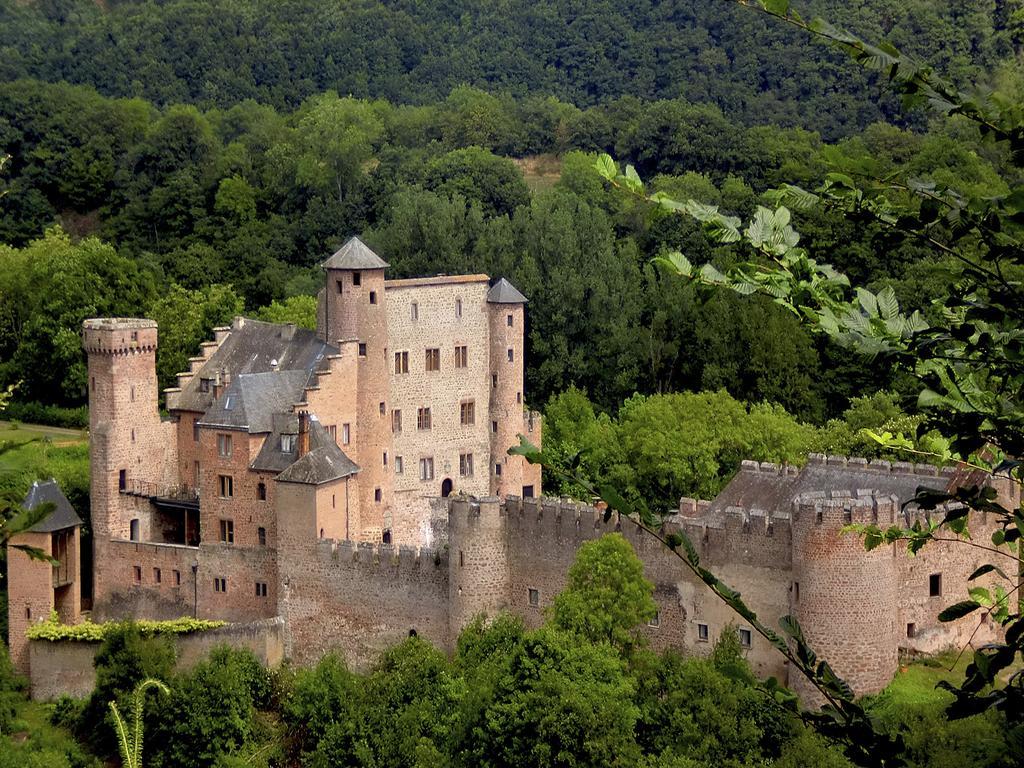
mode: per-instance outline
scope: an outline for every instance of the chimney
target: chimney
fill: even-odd
[[[298,423],[297,458],[300,458],[309,452],[309,416],[308,412],[303,410],[298,412]]]

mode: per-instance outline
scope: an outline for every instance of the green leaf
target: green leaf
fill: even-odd
[[[969,614],[982,607],[980,604],[974,601],[961,601],[950,606],[945,609],[939,614],[938,619],[941,622],[951,622]]]
[[[632,164],[626,166],[625,172],[623,176],[619,177],[622,181],[625,187],[631,192],[639,194],[643,192],[643,183]]]
[[[612,181],[618,176],[618,169],[616,164],[612,157],[606,153],[602,153],[597,159],[594,166],[599,175],[606,180]]]
[[[994,572],[1001,576],[1004,579],[1008,580],[1007,575],[999,568],[993,564],[984,564],[977,569],[969,576],[968,581],[972,581],[988,573]]]

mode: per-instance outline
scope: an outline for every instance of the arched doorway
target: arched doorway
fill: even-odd
[[[450,478],[446,478],[442,483],[441,490],[441,496],[446,499],[451,493],[453,489],[453,483]]]

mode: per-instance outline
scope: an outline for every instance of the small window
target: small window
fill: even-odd
[[[343,280],[337,280],[336,283],[336,289],[338,294],[342,294],[344,291],[343,285],[344,286]]]
[[[379,504],[382,500],[382,492],[381,488],[375,488],[374,493],[374,501]]]
[[[394,464],[395,474],[403,474],[404,472],[403,457],[395,455]]]
[[[528,602],[531,607],[539,607],[539,590],[532,588],[528,588]]]
[[[353,272],[352,277],[352,284],[355,286],[361,286],[361,272]]]
[[[142,582],[142,566],[133,566],[133,574],[134,582],[138,584]]]
[[[941,596],[942,592],[942,579],[941,572],[937,574],[931,574],[929,577],[929,595],[932,597]]]
[[[534,498],[534,485],[524,485],[522,493],[523,498]]]
[[[132,519],[130,522],[130,541],[140,541],[140,519]]]
[[[466,345],[455,346],[455,368],[466,368],[468,364],[468,349]]]
[[[492,374],[492,388],[497,388],[498,381],[498,377],[497,374]]]
[[[154,583],[158,584],[162,583],[162,574],[160,568],[153,568],[153,573]]]
[[[464,552],[460,550],[459,553],[459,568],[464,567]]]
[[[382,402],[379,402],[379,415],[384,416],[386,413],[386,404],[384,401],[380,401]]]
[[[414,321],[418,320],[418,302],[412,302],[410,306],[410,320]]]
[[[656,611],[653,616],[648,622],[648,626],[654,628],[660,627],[660,612]]]
[[[119,478],[118,482],[120,491],[125,491],[127,486],[126,471],[124,468],[119,471]]]
[[[740,644],[744,648],[751,649],[752,641],[752,632],[748,629],[740,628],[738,631]]]
[[[794,602],[799,602],[800,598],[800,586],[799,582],[794,582],[793,589],[794,598]]]
[[[346,445],[350,444],[350,440],[351,434],[350,424],[346,423],[342,425],[342,444]]]
[[[228,475],[218,475],[219,483],[220,498],[233,498],[233,477]]]
[[[382,461],[382,465],[385,467],[389,466],[388,465],[388,454],[387,451],[383,452]]]
[[[217,440],[218,456],[225,458],[232,456],[232,436],[227,434],[217,434]]]
[[[494,472],[496,476],[501,476],[502,472],[502,467],[500,463],[495,463],[495,470]]]
[[[402,429],[402,412],[399,408],[392,411],[392,429],[393,433],[401,433]]]
[[[390,529],[385,529],[382,533],[382,543],[389,545],[392,543],[392,534]]]
[[[473,476],[473,453],[466,453],[464,454],[460,454],[460,476],[465,477],[469,477]]]
[[[262,582],[256,582],[255,585],[256,597],[263,598],[267,597],[268,591],[268,587],[266,583]]]
[[[135,443],[136,439],[135,428],[131,429],[131,442]]]
[[[258,527],[257,532],[258,538],[258,542],[259,546],[266,546],[267,542],[266,527]]]
[[[223,407],[225,411],[230,411],[234,409],[234,401],[233,396],[229,396],[225,397],[224,403]]]
[[[409,351],[395,352],[395,374],[407,374],[409,371]]]
[[[491,431],[495,433],[498,431],[498,422],[496,421],[492,421],[491,424]]]
[[[475,421],[475,401],[467,401],[460,404],[460,424],[464,426],[474,425]]]
[[[367,343],[358,343],[358,355],[361,357],[367,357]]]
[[[131,331],[130,336],[132,342],[137,342],[138,340],[138,332],[136,331]]]
[[[513,326],[513,316],[512,314],[508,314],[506,320],[508,328]]]
[[[512,348],[508,348],[507,351],[507,356],[508,362],[513,362],[514,360],[514,351]]]
[[[181,572],[178,570],[173,570],[173,578],[175,586],[181,586]]]
[[[135,387],[131,385],[130,390],[130,402],[135,402]]]
[[[267,487],[265,482],[261,480],[257,486],[257,494],[258,500],[263,501],[267,501]]]
[[[431,409],[428,407],[418,408],[417,419],[417,430],[427,430],[431,429],[432,425]]]
[[[429,372],[432,371],[440,371],[440,350],[437,348],[428,348],[425,352],[425,370]]]
[[[906,629],[906,634],[907,638],[911,638],[911,639],[916,637],[916,623],[908,623]]]
[[[95,391],[96,385],[95,377],[91,377],[90,386],[90,391]]]
[[[377,302],[377,296],[376,291],[370,291],[369,294],[369,303],[372,304],[376,304]]]
[[[522,394],[521,392],[517,392],[517,403],[521,403],[522,401]]]
[[[222,593],[226,593],[227,589],[226,578],[222,577],[215,577],[214,581],[215,583],[215,592]]]
[[[290,453],[295,450],[297,436],[292,434],[282,434],[280,437],[280,451],[283,453]]]
[[[434,461],[432,457],[420,459],[420,480],[432,480],[434,477]]]
[[[709,642],[709,628],[707,624],[701,623],[697,623],[697,636],[698,642]]]
[[[199,442],[200,432],[199,421],[197,417],[196,419],[194,419],[192,424],[193,436],[193,442]]]
[[[207,378],[200,378],[199,383],[199,392],[204,393],[208,393],[210,390],[211,379]]]
[[[455,318],[462,318],[462,303],[461,299],[455,299]]]
[[[220,535],[220,541],[223,543],[234,544],[234,528],[232,520],[225,520],[223,519],[219,521]]]

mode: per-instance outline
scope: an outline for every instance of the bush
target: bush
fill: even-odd
[[[351,719],[358,695],[359,679],[347,669],[343,659],[336,655],[330,654],[321,659],[315,668],[299,670],[283,703],[282,715],[290,730],[291,751],[295,756],[315,749],[331,724],[339,720]]]
[[[52,611],[47,621],[31,625],[26,632],[27,638],[35,640],[63,641],[67,640],[89,642],[103,641],[112,632],[119,632],[122,626],[122,622],[107,622],[96,624],[87,620],[75,625],[66,625],[61,623],[56,611]],[[159,621],[142,619],[133,623],[134,628],[142,638],[163,635],[184,634],[214,629],[225,626],[226,622],[194,619],[189,616],[176,619]]]
[[[22,699],[26,686],[26,681],[15,673],[11,663],[6,645],[0,642],[0,735],[10,732],[17,713],[17,706]]]
[[[84,406],[73,408],[67,408],[35,402],[23,402],[11,401],[0,413],[0,418],[10,421],[15,421],[73,429],[83,429],[88,427],[89,422],[88,407]]]

